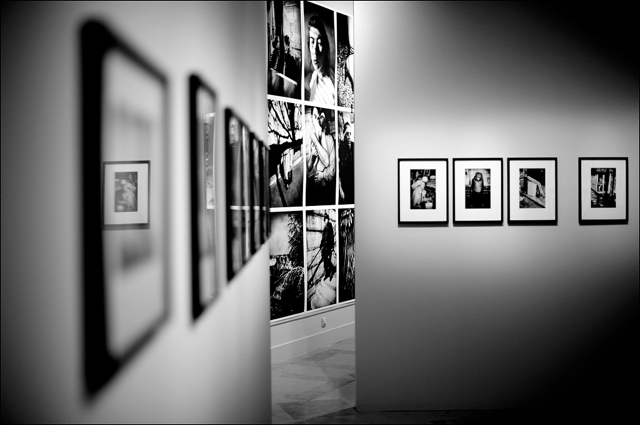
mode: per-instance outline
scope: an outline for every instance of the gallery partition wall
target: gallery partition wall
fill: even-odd
[[[354,3],[357,44],[358,147],[355,200],[358,207],[358,305],[356,317],[358,385],[357,410],[397,410],[545,408],[581,405],[589,409],[627,409],[637,404],[638,391],[625,383],[638,381],[639,279],[638,174],[638,67],[628,53],[637,50],[637,40],[621,25],[607,25],[609,18],[620,13],[589,14],[572,10],[571,15],[518,4],[472,2]],[[440,190],[449,189],[449,210],[460,209],[445,222],[399,223],[398,198],[410,213],[409,197],[398,192],[412,184],[410,170],[424,188],[425,201],[418,204],[431,207]],[[508,216],[508,168],[522,176],[522,200]],[[597,217],[610,217],[614,223],[580,224],[582,208],[594,208]],[[592,38],[590,29],[602,25],[613,30]],[[489,213],[500,202],[501,206],[486,222],[470,221]],[[398,162],[407,169],[406,180],[398,181]],[[605,211],[619,208],[627,195],[628,218],[623,209],[611,214]],[[477,201],[465,206],[465,191],[470,198],[477,187]],[[500,199],[487,197],[500,188],[500,173],[503,187]],[[622,186],[628,168],[628,195]],[[579,205],[579,187],[584,191]]]

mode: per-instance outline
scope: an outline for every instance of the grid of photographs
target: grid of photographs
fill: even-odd
[[[277,320],[354,300],[355,295],[354,110],[354,54],[353,17],[312,2],[286,1],[267,1],[268,115],[268,183],[271,237],[270,243],[271,320]]]

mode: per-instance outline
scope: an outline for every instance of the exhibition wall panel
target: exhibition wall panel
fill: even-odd
[[[215,90],[219,117],[227,106],[241,116],[261,140],[266,136],[266,103],[255,101],[266,96],[264,36],[267,11],[262,2],[130,3],[71,2],[2,5],[2,422],[269,422],[271,417],[270,378],[268,246],[263,246],[229,283],[226,278],[224,250],[220,248],[216,273],[219,284],[215,299],[195,321],[191,309],[191,258],[189,154],[189,76],[195,72]],[[160,189],[167,198],[167,245],[168,317],[150,338],[103,387],[92,395],[86,395],[83,368],[83,328],[82,171],[82,145],[81,118],[80,26],[89,18],[98,18],[165,73],[167,80],[167,167],[162,170],[167,186]],[[216,189],[221,205],[225,205],[224,119],[216,126]],[[219,246],[225,247],[225,208],[219,208],[216,230]]]
[[[358,56],[358,154],[355,161],[358,215],[358,302],[356,321],[358,384],[357,411],[405,410],[544,408],[563,406],[629,406],[637,400],[637,390],[628,391],[624,382],[638,379],[638,141],[638,73],[611,60],[611,56],[554,27],[519,8],[504,4],[440,2],[408,3],[354,3]],[[505,161],[510,157],[557,157],[558,183],[557,225],[472,224],[398,225],[398,158],[499,158]],[[578,222],[578,158],[592,156],[629,157],[629,221],[623,225],[580,226]],[[449,194],[454,179],[449,175]]]

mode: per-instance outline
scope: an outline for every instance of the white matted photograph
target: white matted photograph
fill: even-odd
[[[470,222],[499,223],[503,221],[502,195],[503,178],[502,173],[503,158],[458,158],[453,160],[453,167],[454,199],[453,203],[454,213],[454,222]]]
[[[150,161],[105,161],[104,165],[103,192],[103,226],[107,229],[131,225],[139,227],[149,227],[149,177]]]
[[[448,159],[398,159],[398,222],[407,224],[414,223],[448,223]]]
[[[579,224],[628,224],[628,157],[580,157],[579,162]]]
[[[519,222],[538,223],[557,223],[557,158],[508,158],[508,221],[512,223]]]

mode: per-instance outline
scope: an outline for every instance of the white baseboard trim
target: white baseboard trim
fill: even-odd
[[[355,322],[351,322],[340,326],[311,335],[291,341],[271,347],[271,364],[279,363],[300,356],[304,355],[310,352],[344,340],[355,336]]]

